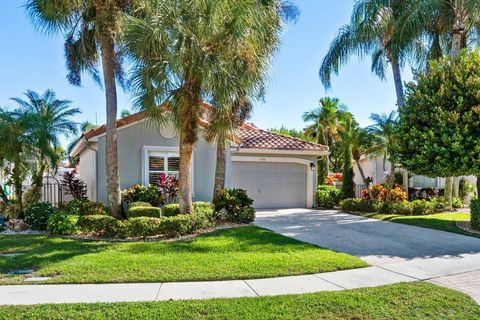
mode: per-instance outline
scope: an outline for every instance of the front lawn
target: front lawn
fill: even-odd
[[[379,214],[375,213],[373,214],[366,215],[367,217],[387,221],[411,225],[428,228],[434,229],[466,235],[477,237],[480,237],[480,236],[466,232],[456,226],[456,222],[462,221],[466,221],[470,220],[470,214],[456,213],[445,213],[429,215],[411,216],[392,215],[384,214]]]
[[[362,267],[367,266],[365,262],[353,256],[335,252],[289,238],[261,228],[249,226],[207,234],[188,241],[164,242],[144,242],[122,243],[84,241],[45,236],[0,236],[0,253],[26,252],[26,254],[12,257],[0,257],[0,284],[12,283],[16,284],[23,283],[24,276],[9,276],[7,272],[19,269],[35,269],[35,276],[52,276],[53,278],[42,283],[96,283],[184,281],[209,280],[245,279],[307,274]]]
[[[480,318],[480,307],[470,297],[458,292],[426,283],[417,282],[337,292],[326,292],[288,296],[224,299],[189,301],[176,301],[129,303],[49,305],[0,307],[1,318],[10,320],[21,319],[161,319],[349,319],[447,319],[471,320]]]

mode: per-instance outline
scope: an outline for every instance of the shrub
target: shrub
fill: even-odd
[[[244,224],[252,223],[255,219],[256,214],[255,213],[255,209],[252,207],[246,207],[244,208],[233,211],[234,212],[227,211],[226,215],[226,219],[229,221],[237,223],[246,223]]]
[[[164,173],[162,173],[159,178],[158,181],[158,188],[164,199],[167,203],[170,203],[176,199],[178,194],[179,186],[178,178],[174,176],[169,176]]]
[[[220,218],[219,214],[215,209],[215,207],[213,203],[207,202],[194,202],[193,205],[194,210],[195,214],[201,214],[205,215],[208,220],[212,222],[216,221]]]
[[[149,203],[145,202],[132,202],[134,203],[129,203],[129,208],[138,207],[151,207],[153,206]]]
[[[161,216],[161,209],[157,207],[154,207],[150,205],[151,206],[138,206],[130,207],[128,211],[128,217],[149,217],[160,218]]]
[[[455,197],[454,196],[453,201],[452,205],[454,209],[455,208],[458,209],[463,207],[463,205],[462,201],[460,197]]]
[[[110,216],[102,215],[92,215],[90,216],[80,216],[78,220],[78,225],[81,230],[85,232],[93,234],[100,237],[115,238],[123,238],[126,236],[126,232],[125,223]]]
[[[75,199],[66,203],[63,203],[59,206],[60,210],[65,211],[70,214],[81,215],[105,215],[109,212],[106,207],[103,203],[98,202],[94,202],[90,200],[86,199]]]
[[[424,200],[415,200],[411,202],[412,210],[414,215],[424,215],[433,214],[435,211],[435,206],[433,202]]]
[[[350,198],[352,199],[347,199],[343,200],[340,204],[341,209],[346,212],[353,212],[372,213],[377,211],[379,206],[379,204],[377,201],[366,199]]]
[[[126,234],[130,237],[145,237],[158,235],[161,233],[159,228],[161,223],[161,219],[157,217],[158,218],[148,217],[136,217],[134,218],[130,218],[126,221],[125,225],[126,229]]]
[[[75,172],[71,171],[72,172],[65,172],[63,176],[63,178],[61,182],[63,184],[61,185],[65,187],[66,194],[69,194],[73,196],[73,198],[79,200],[86,199],[87,187],[83,180],[80,179],[76,177]]]
[[[165,205],[163,209],[163,215],[166,217],[171,217],[176,216],[180,214],[180,209],[179,204],[167,204],[169,205]]]
[[[470,202],[471,215],[471,225],[473,229],[480,230],[480,199],[475,199]]]
[[[374,185],[371,189],[371,193],[374,200],[381,201],[386,201],[387,195],[389,190],[382,185],[376,184],[378,185]],[[407,195],[403,188],[397,186],[391,189],[391,201],[397,202],[401,202],[407,200]],[[367,188],[366,189],[362,191],[362,197],[367,199],[369,197]]]
[[[55,208],[49,203],[41,202],[39,203],[35,203],[25,210],[25,221],[31,229],[36,230],[46,230],[49,216],[59,211]]]
[[[323,208],[329,209],[333,209],[336,206],[338,206],[341,200],[342,196],[342,191],[332,186],[322,185],[317,187],[317,206]]]
[[[159,228],[159,233],[168,237],[184,235],[188,234],[191,229],[191,225],[193,217],[193,215],[176,215],[178,216],[166,217],[162,218]]]
[[[253,199],[249,198],[246,190],[240,189],[222,189],[219,193],[217,200],[215,204],[215,208],[218,212],[224,209],[228,212],[232,212],[239,209],[247,207],[251,207],[253,204]]]
[[[153,185],[145,186],[136,184],[132,188],[122,191],[122,199],[128,203],[137,202],[146,202],[158,207],[163,204],[163,198],[157,186]]]
[[[446,211],[448,207],[448,203],[446,199],[443,197],[435,197],[437,198],[433,198],[430,200],[432,204],[435,211],[437,212],[441,212]]]
[[[70,235],[74,234],[77,229],[78,215],[72,215],[62,211],[59,211],[49,216],[48,220],[47,229],[51,234],[56,235]]]
[[[228,221],[239,223],[250,223],[254,221],[255,217],[255,209],[252,207],[254,200],[248,197],[246,190],[240,189],[222,189],[219,193],[217,200],[215,204],[215,212],[219,213],[223,210],[226,212],[225,217]],[[218,215],[215,217],[218,218]]]
[[[413,206],[408,201],[396,202],[392,202],[383,202],[378,211],[381,213],[385,214],[404,215],[412,215],[413,213]]]

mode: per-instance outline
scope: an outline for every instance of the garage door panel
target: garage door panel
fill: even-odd
[[[234,162],[232,165],[232,181],[233,187],[245,189],[251,198],[255,200],[254,205],[257,208],[281,208],[306,207],[306,165],[290,163],[264,163]]]

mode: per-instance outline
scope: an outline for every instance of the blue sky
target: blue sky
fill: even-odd
[[[285,126],[299,129],[305,126],[301,118],[303,112],[317,106],[319,99],[325,95],[337,97],[348,106],[361,125],[368,125],[370,113],[389,112],[395,108],[395,94],[393,82],[389,73],[388,79],[383,82],[370,73],[369,60],[361,61],[353,57],[348,65],[341,69],[339,76],[334,76],[331,89],[326,93],[318,77],[318,69],[331,41],[335,36],[342,25],[348,22],[354,0],[293,0],[302,12],[298,24],[289,24],[282,36],[282,45],[272,64],[265,101],[256,103],[251,121],[261,128]],[[3,0],[0,13],[0,106],[13,106],[9,98],[19,96],[28,88],[41,92],[48,88],[55,89],[59,98],[72,100],[75,106],[81,109],[83,113],[78,118],[78,122],[87,120],[101,124],[105,121],[105,111],[104,92],[87,75],[83,77],[83,87],[73,87],[67,82],[62,37],[48,36],[36,30],[26,16],[22,6],[25,1],[15,0]],[[119,90],[119,110],[130,107],[130,95]],[[411,73],[405,69],[404,80],[411,81]]]

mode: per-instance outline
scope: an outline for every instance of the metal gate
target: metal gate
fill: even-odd
[[[63,193],[62,184],[54,177],[49,175],[43,177],[42,202],[48,202],[55,206],[56,206],[63,201]]]

